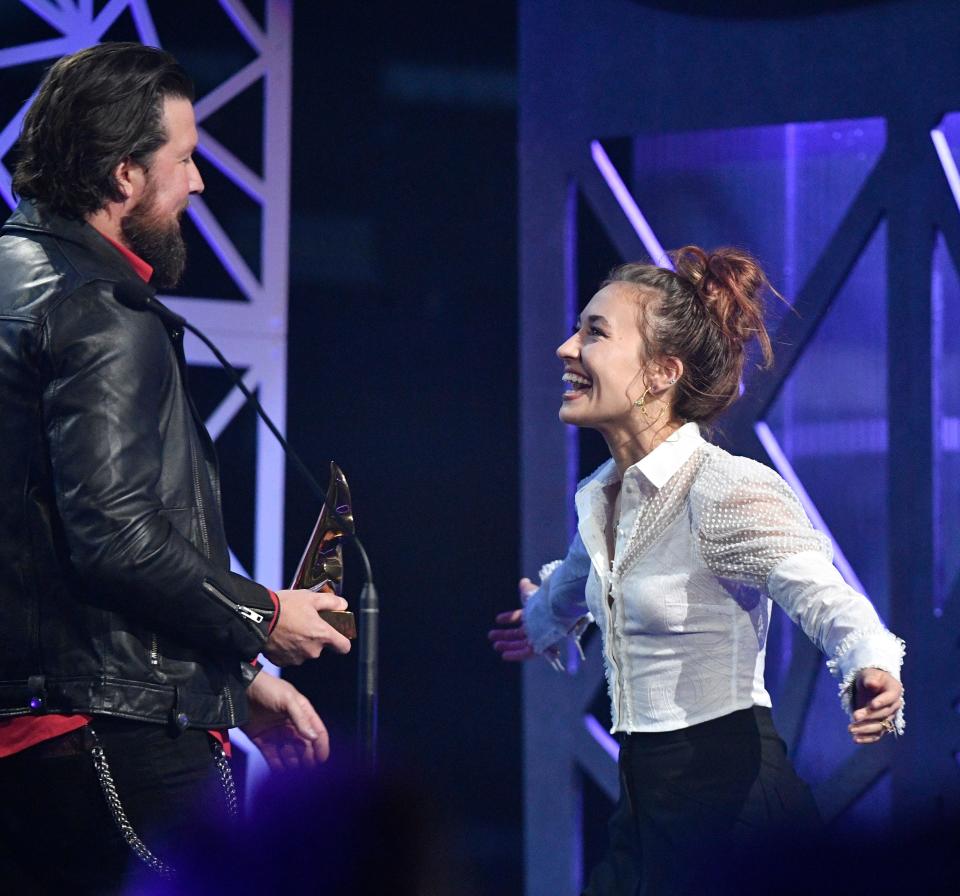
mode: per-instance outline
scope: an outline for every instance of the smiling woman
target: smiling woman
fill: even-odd
[[[581,314],[573,335],[556,350],[565,365],[564,381],[571,384],[560,415],[564,422],[600,429],[604,410],[619,416],[628,431],[638,424],[636,408],[647,411],[642,420],[649,422],[651,412],[662,416],[669,406],[675,420],[709,422],[736,400],[746,357],[746,345],[755,337],[759,342],[765,364],[772,362],[771,344],[763,322],[763,292],[772,291],[759,264],[748,254],[736,249],[720,249],[709,255],[693,245],[676,252],[676,272],[646,264],[626,264],[615,269]],[[590,365],[599,365],[613,378],[604,395],[601,386],[591,380]],[[602,417],[582,417],[589,406],[573,404],[574,400],[591,395],[600,401],[589,409]],[[659,387],[658,373],[665,373],[668,390]]]
[[[542,654],[557,662],[559,644],[569,635],[578,638],[591,621],[601,629],[614,732],[620,741],[621,801],[610,827],[611,848],[584,891],[589,895],[707,893],[718,863],[728,851],[770,845],[769,834],[817,831],[820,822],[810,791],[794,772],[773,723],[762,671],[772,602],[778,603],[826,655],[856,743],[872,743],[903,728],[900,670],[904,644],[884,628],[870,602],[847,585],[832,565],[829,540],[814,530],[788,485],[766,466],[729,454],[705,440],[700,430],[737,399],[749,344],[756,338],[765,365],[773,358],[763,319],[764,297],[773,291],[756,259],[737,248],[707,252],[691,245],[674,253],[674,270],[639,263],[617,267],[585,307],[571,336],[556,350],[565,371],[560,420],[601,432],[612,457],[578,486],[578,530],[566,558],[536,588],[526,578],[519,584],[524,608],[500,614],[490,639],[506,661]]]

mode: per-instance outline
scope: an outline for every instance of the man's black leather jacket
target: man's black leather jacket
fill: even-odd
[[[260,651],[275,613],[272,597],[262,586],[229,572],[214,447],[187,393],[181,332],[169,331],[153,312],[128,308],[114,298],[115,283],[137,277],[123,255],[89,225],[49,214],[23,201],[0,233],[0,715],[85,712],[204,728],[238,725],[246,716],[245,686],[254,673],[248,662]]]

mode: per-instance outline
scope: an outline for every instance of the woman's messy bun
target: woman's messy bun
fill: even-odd
[[[641,329],[651,358],[666,355],[678,357],[684,363],[684,372],[677,384],[673,409],[676,418],[688,421],[709,422],[737,399],[748,345],[754,339],[758,340],[765,367],[772,363],[772,347],[764,322],[764,295],[772,290],[765,274],[756,259],[746,251],[727,247],[708,252],[696,246],[686,246],[671,254],[675,267],[674,271],[647,264],[626,264],[615,269],[605,283],[623,282],[642,287]]]

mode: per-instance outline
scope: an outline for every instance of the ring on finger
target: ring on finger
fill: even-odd
[[[896,734],[896,727],[894,721],[892,717],[888,717],[881,722],[881,725],[883,729],[883,733],[889,733]]]

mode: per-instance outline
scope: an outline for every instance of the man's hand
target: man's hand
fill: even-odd
[[[495,621],[496,625],[507,625],[512,627],[494,629],[488,632],[488,638],[492,643],[493,649],[500,654],[504,661],[519,662],[536,656],[528,640],[523,623],[522,608],[496,614]],[[538,589],[529,578],[522,578],[519,583],[519,590],[521,605],[525,604],[531,595]]]
[[[338,653],[344,654],[350,651],[350,641],[321,619],[318,614],[320,610],[345,610],[348,604],[343,598],[331,593],[319,593],[303,589],[278,591],[281,610],[277,624],[263,648],[263,654],[278,666],[299,665],[308,659],[317,659],[325,646],[329,645]]]
[[[855,682],[853,723],[848,727],[854,742],[860,744],[874,743],[891,730],[894,717],[902,705],[903,688],[900,682],[888,672],[873,668],[867,668],[859,672]]]
[[[262,670],[247,689],[251,718],[241,729],[260,750],[271,769],[275,771],[288,771],[312,767],[329,757],[329,738],[325,726],[308,700],[289,683]]]

